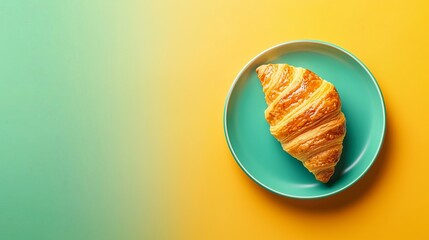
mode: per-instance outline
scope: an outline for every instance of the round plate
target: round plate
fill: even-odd
[[[261,186],[280,195],[297,198],[316,198],[328,196],[345,189],[362,177],[375,160],[383,141],[385,130],[385,108],[382,94],[375,79],[365,65],[349,52],[337,46],[326,42],[305,40],[289,42],[275,46],[259,54],[246,65],[237,76],[227,96],[224,113],[224,125],[225,135],[230,149],[235,159],[246,174]],[[334,84],[340,95],[342,103],[342,109],[347,119],[347,132],[343,144],[343,152],[340,160],[336,167],[336,172],[328,184],[319,183],[310,172],[297,160],[284,151],[278,141],[270,134],[269,126],[264,117],[264,111],[267,107],[261,85],[255,70],[259,65],[267,63],[287,63],[295,66],[309,69],[328,81]]]

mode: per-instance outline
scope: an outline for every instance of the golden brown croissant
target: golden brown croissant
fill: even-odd
[[[285,64],[270,64],[259,66],[256,70],[262,85],[268,107],[265,111],[265,117],[270,126],[271,133],[281,144],[284,150],[297,159],[300,160],[307,169],[314,174],[316,179],[324,183],[328,182],[334,172],[335,167],[340,158],[343,146],[342,145],[346,132],[345,123],[345,117],[341,110],[341,102],[338,93],[332,84],[322,79],[317,75],[309,70]]]

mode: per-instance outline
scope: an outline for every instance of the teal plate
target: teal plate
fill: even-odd
[[[341,191],[350,186],[363,176],[375,160],[383,141],[385,130],[385,107],[381,91],[375,79],[365,65],[349,52],[335,45],[319,41],[312,41],[304,40],[284,43],[273,47],[259,54],[246,65],[237,76],[227,96],[224,115],[224,127],[226,139],[233,156],[245,173],[258,184],[273,192],[284,196],[296,198],[318,198],[328,196]],[[338,91],[342,102],[342,109],[347,119],[347,133],[343,144],[344,148],[340,161],[337,165],[335,174],[327,184],[319,183],[314,177],[301,163],[282,150],[280,143],[270,134],[269,126],[264,117],[264,111],[266,107],[263,91],[255,70],[260,65],[267,63],[285,63],[309,69],[328,81],[334,84]]]

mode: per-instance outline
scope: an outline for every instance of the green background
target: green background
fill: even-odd
[[[149,80],[145,82],[146,63],[149,41],[144,34],[150,33],[145,24],[147,16],[144,3],[129,1],[43,1],[0,1],[0,203],[0,239],[128,239],[152,236],[161,226],[162,210],[157,210],[157,216],[153,216],[148,205],[155,203],[154,191],[148,194],[150,188],[145,182],[150,175],[143,170],[149,167],[147,161],[155,150],[144,148],[150,136],[143,131],[151,123],[145,112]]]

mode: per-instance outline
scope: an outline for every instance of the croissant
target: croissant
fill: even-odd
[[[259,66],[256,71],[262,85],[268,107],[265,111],[265,117],[270,126],[270,132],[281,144],[283,149],[295,158],[302,162],[305,167],[312,173],[319,182],[327,183],[334,173],[335,167],[340,158],[343,147],[343,142],[346,132],[346,120],[341,108],[341,100],[335,87],[330,83],[324,80],[310,70],[285,64],[269,64]]]

